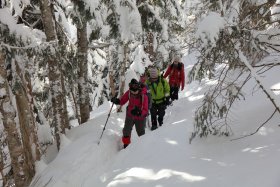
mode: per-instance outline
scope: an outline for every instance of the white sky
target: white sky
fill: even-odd
[[[279,113],[255,135],[234,142],[230,140],[255,131],[271,114],[274,109],[269,101],[260,90],[252,94],[248,92],[246,101],[241,101],[234,106],[231,116],[231,126],[235,134],[230,137],[215,137],[211,136],[206,139],[197,138],[190,145],[188,140],[193,128],[193,116],[195,110],[202,98],[203,93],[208,87],[201,87],[195,83],[191,83],[180,95],[180,99],[167,109],[163,126],[154,131],[147,130],[145,135],[139,138],[133,128],[132,143],[125,149],[121,149],[121,139],[125,113],[117,114],[114,109],[110,117],[100,144],[97,144],[109,111],[110,103],[105,104],[96,109],[91,115],[93,119],[85,124],[71,130],[63,140],[63,148],[54,160],[47,165],[43,163],[38,164],[40,172],[35,176],[32,187],[74,187],[80,186],[85,187],[168,187],[172,186],[183,187],[189,186],[199,187],[280,187],[280,170],[279,164],[280,149],[280,129],[279,124],[280,118]],[[279,88],[280,79],[278,74],[279,68],[268,73],[263,79],[268,87]],[[184,57],[186,74],[196,60],[192,54]],[[247,88],[248,89],[255,84],[253,78]],[[53,154],[49,153],[45,160],[49,160]]]

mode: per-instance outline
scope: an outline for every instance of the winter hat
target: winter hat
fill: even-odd
[[[180,62],[181,60],[180,56],[175,56],[173,61],[175,61]]]
[[[157,78],[158,76],[158,70],[155,68],[150,68],[149,71],[150,78]]]
[[[137,80],[133,78],[130,82],[129,85],[129,89],[132,91],[136,91],[140,89],[140,85],[138,81]]]

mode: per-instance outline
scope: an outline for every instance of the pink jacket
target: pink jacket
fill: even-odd
[[[173,64],[169,66],[163,77],[165,78],[169,76],[169,84],[172,88],[173,86],[180,87],[181,85],[181,90],[183,90],[184,89],[185,81],[184,64],[180,62],[180,71],[177,67],[176,68]]]
[[[141,93],[136,95],[132,94],[131,94],[129,90],[125,92],[123,96],[120,99],[120,105],[124,105],[128,100],[129,102],[127,108],[127,115],[132,118],[136,120],[144,120],[148,113],[148,100],[147,93],[146,95],[147,89],[143,87]],[[142,116],[135,116],[131,114],[131,110],[133,110],[135,106],[140,108],[142,112],[141,115]]]

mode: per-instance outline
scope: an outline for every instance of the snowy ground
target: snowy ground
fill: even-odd
[[[230,137],[209,137],[205,139],[196,139],[189,145],[189,137],[193,128],[193,114],[203,96],[203,91],[206,87],[201,88],[198,84],[192,83],[181,93],[180,99],[167,109],[163,126],[154,131],[148,131],[140,139],[133,130],[132,143],[125,149],[119,151],[121,144],[122,128],[124,120],[124,113],[116,113],[115,108],[109,119],[106,129],[99,145],[97,143],[100,136],[110,108],[110,103],[105,104],[92,113],[92,120],[68,132],[67,136],[63,138],[63,148],[54,160],[46,165],[38,163],[38,172],[33,181],[31,187],[163,187],[207,187],[280,187],[280,169],[279,165],[280,151],[280,115],[278,114],[255,135],[235,141],[230,140],[255,131],[271,114],[274,110],[268,99],[260,90],[252,95],[248,94],[248,99],[239,102],[233,109],[231,122],[234,135]],[[263,79],[271,87],[280,88],[279,68]],[[193,64],[194,58],[186,56],[185,61],[186,72],[192,67],[188,64]]]

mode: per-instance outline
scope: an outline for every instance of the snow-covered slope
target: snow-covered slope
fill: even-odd
[[[193,128],[193,114],[203,96],[203,91],[206,87],[201,88],[197,83],[191,83],[180,95],[180,99],[167,109],[163,126],[154,131],[147,130],[145,135],[139,138],[133,129],[132,142],[125,150],[119,150],[121,146],[122,127],[124,120],[124,113],[116,113],[114,109],[110,117],[100,144],[96,145],[100,136],[110,108],[109,102],[94,111],[95,117],[86,123],[69,131],[63,139],[63,148],[54,160],[44,167],[40,164],[39,171],[35,177],[31,186],[36,187],[133,187],[188,187],[280,187],[280,169],[279,165],[280,149],[280,115],[278,114],[255,135],[235,141],[230,141],[245,134],[253,132],[269,117],[274,110],[272,105],[260,90],[253,95],[248,92],[247,99],[238,103],[233,107],[232,118],[232,127],[234,135],[230,137],[210,137],[201,139],[197,138],[189,145],[189,137]],[[269,86],[276,86],[280,81],[276,71],[270,73],[265,79]],[[192,56],[187,56],[184,63],[187,72],[195,60]]]

